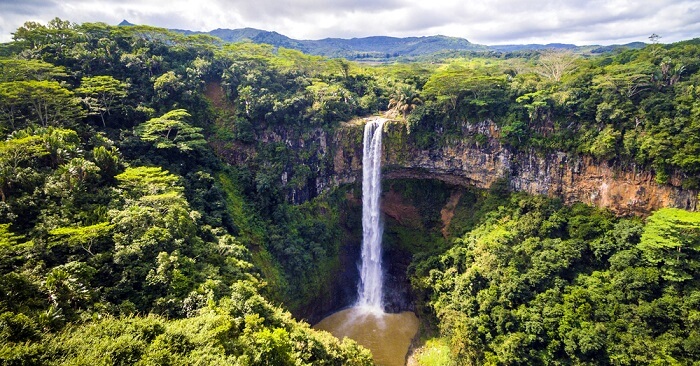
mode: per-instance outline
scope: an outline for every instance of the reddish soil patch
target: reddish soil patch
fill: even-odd
[[[356,197],[355,196],[352,191],[348,191],[347,193],[346,191],[345,197],[346,199],[351,205],[358,206],[362,204],[361,199],[360,199]]]
[[[390,190],[383,195],[382,200],[382,211],[388,216],[396,220],[402,225],[420,227],[422,224],[421,216],[417,208],[414,206],[405,202],[400,194],[392,190]]]
[[[220,82],[216,81],[209,81],[205,83],[204,92],[207,99],[211,101],[214,106],[219,109],[228,111],[232,112],[236,109],[234,107],[228,100],[222,86]]]
[[[448,229],[452,219],[455,213],[455,209],[459,201],[462,196],[462,192],[458,190],[454,190],[451,194],[450,198],[441,211],[441,219],[443,223],[443,227],[441,231],[444,238],[448,238],[449,234]]]

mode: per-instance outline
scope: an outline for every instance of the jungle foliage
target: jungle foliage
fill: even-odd
[[[147,26],[115,27],[100,23],[76,24],[56,18],[46,25],[28,22],[14,33],[14,41],[0,46],[0,354],[3,364],[84,364],[90,362],[121,364],[370,364],[370,354],[352,342],[340,342],[293,319],[280,305],[296,310],[310,304],[328,285],[342,242],[343,194],[324,193],[323,181],[334,165],[326,143],[343,121],[386,110],[408,125],[408,143],[427,149],[457,141],[483,141],[486,136],[472,136],[468,125],[486,120],[496,125],[497,137],[508,148],[590,155],[601,162],[631,165],[653,171],[659,183],[678,176],[685,187],[697,188],[700,176],[699,42],[695,40],[587,57],[565,53],[493,54],[443,60],[438,64],[402,64],[371,66],[307,55],[297,51],[249,43],[230,44],[206,35],[186,36]],[[667,209],[658,211],[647,220],[614,218],[608,213],[579,205],[564,207],[546,199],[510,194],[496,187],[490,192],[470,192],[448,231],[454,243],[435,233],[436,248],[416,256],[409,273],[425,314],[433,317],[454,359],[467,364],[590,364],[691,363],[698,360],[698,220],[696,213]],[[420,207],[435,217],[440,209],[423,199]],[[436,191],[424,196],[443,202],[449,196]],[[422,223],[426,232],[437,226],[434,219]]]
[[[224,68],[232,67],[233,51],[224,51],[213,38],[181,36],[153,27],[112,27],[102,24],[76,24],[56,19],[45,25],[29,23],[17,30],[9,57],[0,58],[0,100],[2,140],[0,144],[0,355],[1,364],[237,364],[242,365],[371,364],[370,353],[351,341],[340,341],[295,320],[278,303],[294,297],[264,280],[269,277],[262,266],[269,250],[279,257],[268,260],[276,268],[286,258],[298,259],[307,267],[321,255],[332,230],[290,218],[283,223],[297,223],[300,233],[291,234],[269,227],[253,205],[240,201],[253,199],[242,195],[245,180],[224,167],[208,146],[205,136],[211,134],[217,114],[203,94],[205,80],[220,80]],[[307,249],[297,257],[284,246],[290,239]],[[292,264],[280,267],[297,277],[302,270]],[[279,210],[304,210],[284,204]],[[264,105],[250,111],[260,114]],[[302,240],[314,236],[316,243]],[[239,62],[252,61],[241,55]],[[306,258],[305,252],[320,254]]]
[[[567,206],[541,197],[509,194],[499,207],[480,217],[478,225],[454,241],[454,245],[443,254],[424,259],[413,264],[412,284],[427,298],[428,310],[436,317],[440,333],[447,341],[453,362],[466,365],[546,365],[579,364],[586,365],[693,364],[699,357],[700,325],[697,321],[700,297],[700,248],[697,234],[699,213],[675,209],[660,209],[644,222],[637,218],[615,218],[608,212],[580,205]]]

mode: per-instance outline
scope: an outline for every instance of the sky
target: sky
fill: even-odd
[[[477,0],[192,0],[0,0],[0,42],[11,41],[11,34],[26,21],[36,21],[44,24],[55,17],[78,23],[89,22],[102,22],[116,25],[124,19],[136,24],[145,24],[159,27],[207,31],[218,28],[237,28],[250,27],[277,32],[296,39],[319,39],[328,37],[349,38],[381,35],[396,37],[442,35],[465,38],[474,43],[489,45],[535,43],[571,43],[579,45],[598,44],[602,45],[626,43],[636,41],[648,42],[650,34],[659,34],[662,44],[700,37],[700,0]]]

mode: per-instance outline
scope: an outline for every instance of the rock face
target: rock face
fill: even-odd
[[[456,140],[428,149],[421,149],[412,144],[405,123],[390,121],[384,125],[383,179],[409,178],[438,179],[451,184],[487,188],[496,180],[505,179],[512,190],[557,197],[565,203],[580,202],[609,209],[619,215],[647,215],[654,210],[663,207],[675,207],[696,211],[698,202],[698,191],[681,188],[681,177],[671,176],[668,184],[657,184],[654,173],[634,166],[618,166],[595,160],[589,156],[573,156],[562,153],[543,154],[535,151],[518,151],[502,144],[499,139],[500,131],[494,123],[485,122],[464,126],[465,136],[478,136],[482,138]],[[288,201],[298,203],[306,201],[325,191],[342,184],[361,182],[362,142],[364,124],[362,120],[344,124],[333,132],[319,128],[303,133],[278,127],[255,137],[262,145],[283,147],[289,151],[295,151],[297,157],[289,160],[280,169],[278,179],[282,183]],[[260,152],[251,144],[212,144],[218,155],[233,165],[245,165]],[[305,175],[299,176],[300,166],[308,167]]]
[[[606,162],[599,162],[588,156],[570,156],[563,153],[541,154],[531,151],[515,151],[499,143],[499,130],[494,124],[486,122],[468,126],[468,133],[488,137],[480,144],[472,142],[457,141],[426,150],[409,144],[405,125],[397,121],[385,124],[383,175],[385,179],[402,178],[437,179],[451,184],[488,188],[495,180],[506,179],[512,190],[560,198],[565,203],[580,202],[609,209],[619,215],[648,215],[651,211],[663,207],[674,207],[692,210],[697,208],[698,191],[681,189],[679,177],[672,177],[669,184],[658,184],[652,172],[640,170],[633,166],[613,166]],[[320,177],[317,183],[319,190],[340,184],[359,181],[361,174],[361,145],[356,144],[357,134],[361,127],[345,126],[337,131],[332,142],[333,159],[332,176]]]

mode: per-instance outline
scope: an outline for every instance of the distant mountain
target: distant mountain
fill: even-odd
[[[274,46],[295,49],[310,54],[332,57],[341,57],[351,59],[382,59],[395,58],[401,56],[419,56],[448,50],[467,51],[484,51],[489,49],[485,46],[473,44],[462,38],[442,36],[414,37],[401,38],[381,36],[348,39],[334,38],[329,38],[318,40],[296,40],[275,32],[249,28],[240,29],[216,29],[209,32],[198,32],[176,29],[172,30],[184,34],[207,34],[218,37],[227,42],[236,42],[247,41],[270,44]]]
[[[582,53],[587,52],[597,54],[616,51],[626,49],[637,49],[642,48],[647,45],[642,42],[635,42],[621,45],[611,45],[605,46],[593,45],[579,46],[572,44],[555,43],[545,44],[500,45],[488,46],[491,50],[499,52],[518,52],[537,51],[550,49],[565,50],[569,50]]]
[[[485,46],[474,44],[465,39],[438,35],[439,36],[415,37],[400,38],[381,36],[348,39],[330,38],[314,41],[303,41],[310,47],[309,51],[319,54],[337,57],[366,58],[392,58],[402,56],[420,56],[448,50],[459,51],[483,51],[488,50]]]
[[[591,53],[595,53],[599,54],[600,53],[613,52],[618,50],[629,49],[640,49],[646,46],[647,44],[643,42],[634,42],[625,44],[621,45],[617,45],[601,46],[595,48],[591,50]]]
[[[502,52],[532,51],[543,50],[547,49],[570,50],[574,50],[580,47],[579,46],[572,44],[552,43],[547,44],[525,44],[501,45],[487,46],[492,50]]]
[[[328,57],[340,57],[353,60],[386,61],[401,57],[408,58],[438,54],[448,55],[463,52],[524,52],[548,49],[562,49],[585,53],[598,53],[613,52],[621,49],[640,48],[646,44],[639,42],[623,45],[600,46],[596,45],[580,46],[572,44],[554,43],[546,44],[500,45],[488,46],[471,43],[467,39],[440,35],[434,36],[398,38],[397,37],[377,36],[347,39],[337,38],[328,38],[317,40],[297,40],[275,32],[251,28],[233,29],[223,29],[219,28],[208,32],[198,32],[186,30],[172,29],[173,31],[185,34],[208,34],[219,38],[226,42],[236,42],[247,41],[294,49],[310,54]],[[126,20],[121,23],[130,24]]]
[[[267,31],[251,28],[233,29],[235,30],[218,28],[207,33],[209,34],[218,37],[227,42],[232,42],[251,41],[255,43],[265,43],[280,47],[299,49],[302,46],[300,42],[283,35],[276,32]]]
[[[135,25],[131,23],[124,19],[124,20],[117,25],[119,26],[131,26]]]

